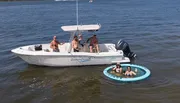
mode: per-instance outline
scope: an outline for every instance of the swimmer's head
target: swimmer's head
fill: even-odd
[[[131,67],[129,65],[127,68],[127,71],[131,71]]]
[[[118,68],[122,67],[121,66],[120,63],[117,63],[116,66]]]

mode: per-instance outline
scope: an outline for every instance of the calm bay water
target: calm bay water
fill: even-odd
[[[20,46],[39,43],[46,43],[51,41],[53,35],[57,35],[59,40],[64,42],[69,40],[69,35],[61,30],[60,27],[64,25],[69,25],[76,24],[75,7],[75,1],[63,2],[46,1],[28,2],[1,2],[0,5],[0,61],[0,103],[80,103],[146,103],[179,103],[180,89],[180,68],[180,57],[179,53],[180,49],[180,13],[179,0],[128,0],[97,0],[91,4],[86,0],[79,2],[79,24],[86,24],[99,23],[102,25],[102,29],[97,32],[98,37],[101,43],[110,42],[116,43],[120,39],[124,39],[129,43],[131,48],[139,57],[133,63],[145,66],[151,70],[152,74],[148,79],[139,82],[131,83],[118,83],[105,78],[102,72],[106,66],[96,66],[74,67],[62,68],[44,67],[29,65],[22,60],[11,53],[10,50]]]

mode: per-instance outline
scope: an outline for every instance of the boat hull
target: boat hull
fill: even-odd
[[[29,64],[37,65],[42,66],[53,66],[57,67],[64,66],[77,66],[94,65],[100,65],[109,64],[113,64],[117,62],[125,63],[126,62],[130,62],[129,58],[125,57],[117,56],[104,56],[100,57],[90,56],[72,56],[74,57],[66,56],[44,56],[28,55],[19,55],[18,53],[17,57],[18,56],[28,63]]]
[[[66,46],[70,45],[67,43],[60,47],[60,52],[55,52],[47,51],[47,49],[50,50],[49,45],[50,44],[42,44],[42,50],[37,50],[39,51],[34,50],[34,45],[25,46],[21,47],[11,50],[11,52],[12,52],[25,61],[30,64],[44,66],[54,66],[58,67],[63,66],[77,66],[92,65],[96,65],[113,64],[118,62],[122,63],[126,62],[130,62],[129,58],[125,57],[124,58],[123,51],[119,50],[120,51],[115,50],[114,45],[112,44],[100,44],[101,53],[91,53],[86,51],[76,52],[69,52]]]

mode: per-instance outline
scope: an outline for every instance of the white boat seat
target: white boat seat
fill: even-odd
[[[30,51],[34,51],[35,50],[31,47],[28,47],[29,52]]]

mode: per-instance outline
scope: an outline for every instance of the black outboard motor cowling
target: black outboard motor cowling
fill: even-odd
[[[119,40],[116,45],[116,49],[118,50],[122,50],[124,54],[124,56],[129,57],[131,59],[135,58],[136,56],[136,54],[132,52],[131,51],[128,43],[123,40]]]

